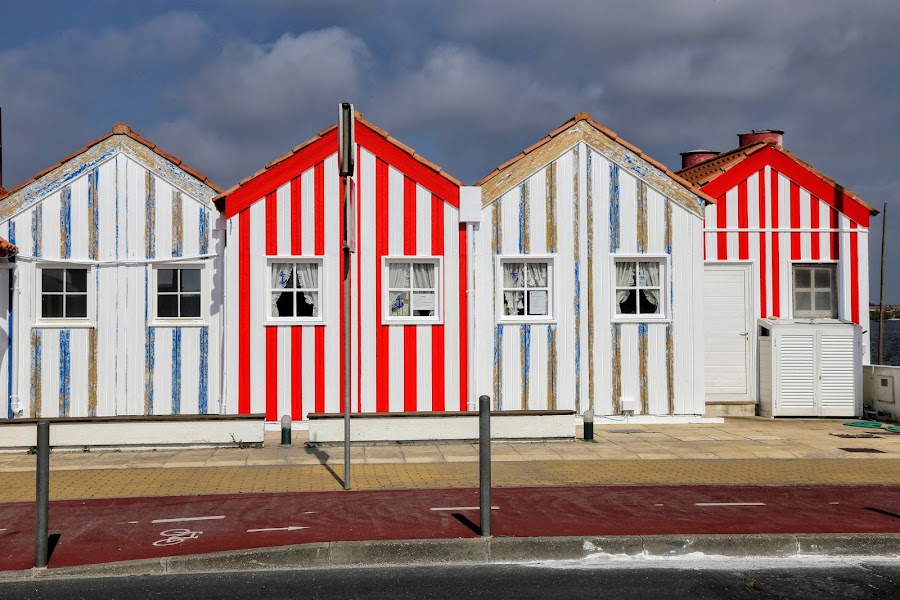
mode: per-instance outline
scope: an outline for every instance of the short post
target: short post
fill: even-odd
[[[583,438],[585,442],[594,442],[594,437],[593,425],[594,417],[594,411],[591,409],[587,409],[583,414]]]
[[[46,568],[49,560],[49,536],[48,531],[49,509],[49,422],[45,420],[40,420],[37,425],[36,494],[35,527],[35,553],[34,564],[35,568]]]
[[[479,488],[480,496],[480,519],[481,537],[491,537],[491,469],[490,446],[490,397],[482,394],[479,398],[479,448],[480,484]]]
[[[291,428],[292,420],[290,415],[283,415],[281,419],[281,445],[291,445],[292,442],[291,437]]]

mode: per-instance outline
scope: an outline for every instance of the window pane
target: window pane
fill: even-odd
[[[548,269],[547,263],[527,263],[527,285],[530,287],[547,287],[548,283],[547,273]],[[531,314],[547,314],[545,313],[528,313]]]
[[[413,287],[417,289],[435,289],[435,265],[432,263],[417,263],[412,266],[413,272]]]
[[[412,311],[414,316],[435,316],[435,294],[432,292],[414,292],[412,296]]]
[[[179,316],[178,311],[178,295],[167,295],[161,294],[158,295],[157,308],[158,317],[163,318],[176,318]]]
[[[65,298],[65,318],[86,318],[87,314],[87,294],[77,294],[75,295],[67,295]]]
[[[404,316],[410,316],[409,296],[409,292],[404,291],[400,292],[390,292],[390,306],[391,316],[397,317]]]
[[[389,288],[410,288],[410,263],[389,263]]]
[[[180,269],[181,289],[182,292],[201,292],[201,273],[200,269]]]
[[[832,296],[831,292],[815,292],[815,307],[816,311],[826,312],[830,315],[832,306],[831,300]]]
[[[808,311],[812,310],[812,293],[805,291],[797,291],[795,294],[795,310],[800,311]]]
[[[66,292],[77,292],[86,293],[87,289],[87,284],[86,279],[87,273],[87,269],[66,269]]]
[[[641,289],[639,293],[640,304],[639,305],[639,310],[640,314],[659,314],[659,289]]]
[[[655,262],[641,262],[639,265],[639,285],[642,287],[658,287],[660,279],[659,277],[660,267],[659,263]]]
[[[548,296],[548,292],[545,290],[530,290],[528,293],[528,315],[549,315]]]
[[[63,292],[63,269],[42,269],[42,292]]]
[[[524,263],[504,263],[503,268],[503,276],[504,278],[503,287],[508,289],[511,288],[523,288],[525,283],[523,275]]]
[[[815,287],[820,288],[831,288],[831,269],[815,269]]]
[[[319,278],[318,276],[319,266],[317,263],[304,263],[295,263],[294,268],[296,275],[296,287],[299,289],[317,290]]]
[[[294,317],[294,292],[273,292],[271,305],[272,307],[272,317]]]
[[[524,292],[520,291],[507,292],[509,291],[503,293],[504,299],[504,315],[511,316],[520,316],[525,314],[524,299]]]
[[[63,299],[62,295],[58,295],[42,294],[42,307],[41,314],[42,318],[63,318]]]
[[[637,308],[636,298],[637,298],[635,290],[624,290],[620,289],[616,291],[617,307],[617,314],[636,314]]]
[[[201,303],[199,294],[186,294],[181,296],[181,309],[180,316],[184,318],[199,318],[201,314]],[[288,296],[291,294],[283,294]]]
[[[319,305],[317,292],[301,292],[296,294],[296,303],[297,317],[319,317],[318,308]]]
[[[157,269],[157,286],[158,292],[177,292],[176,279],[176,269]]]
[[[809,268],[797,267],[795,269],[795,288],[811,288],[811,274]]]

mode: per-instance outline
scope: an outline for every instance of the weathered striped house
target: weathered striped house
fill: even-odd
[[[211,198],[220,191],[204,177],[119,123],[109,133],[0,197],[0,233],[19,248],[15,269],[0,270],[0,297],[10,290],[11,301],[0,304],[2,337],[11,348],[0,365],[0,388],[8,392],[2,417],[37,417],[197,414],[219,413],[223,271],[220,258],[223,240],[214,227],[217,214]]]
[[[783,131],[765,130],[739,135],[739,148],[723,153],[699,150],[683,153],[680,176],[697,185],[717,202],[706,206],[704,227],[706,350],[706,392],[709,403],[727,405],[745,403],[751,413],[757,400],[757,318],[802,319],[840,319],[862,325],[862,346],[858,352],[863,363],[869,363],[868,304],[869,282],[868,253],[868,230],[871,217],[878,212],[856,195],[782,147]]]
[[[598,415],[691,415],[704,414],[702,315],[702,220],[706,195],[593,120],[583,112],[481,180],[483,206],[476,253],[477,308],[476,313],[477,389],[492,396],[497,409],[593,409]]]
[[[226,401],[228,413],[264,413],[271,423],[286,414],[301,420],[311,412],[337,412],[343,409],[343,370],[351,369],[353,412],[451,411],[467,409],[466,270],[469,264],[466,230],[460,219],[460,183],[369,122],[357,116],[354,201],[358,207],[357,253],[352,254],[352,319],[343,313],[342,186],[338,171],[338,126],[330,127],[219,196],[217,200],[227,222],[226,275],[228,327],[226,342]],[[342,346],[342,329],[351,322],[353,343],[348,356]]]

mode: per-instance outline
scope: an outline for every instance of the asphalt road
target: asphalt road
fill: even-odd
[[[298,599],[459,599],[483,600],[569,598],[663,600],[748,599],[786,598],[823,600],[894,599],[900,597],[900,563],[883,561],[847,562],[821,561],[811,563],[785,560],[755,564],[740,559],[716,565],[703,561],[680,561],[676,563],[641,565],[509,565],[342,569],[129,577],[125,578],[67,579],[33,582],[0,583],[0,596],[6,600],[33,600],[65,598],[69,600],[140,599]]]
[[[50,511],[50,533],[59,535],[49,563],[50,568],[108,562],[328,541],[465,538],[478,536],[479,504],[477,490],[442,489],[434,490],[366,491],[113,499],[53,502]],[[700,534],[900,533],[900,486],[643,486],[503,488],[493,490],[492,535],[510,537]],[[34,503],[0,503],[0,571],[26,569],[32,567]]]

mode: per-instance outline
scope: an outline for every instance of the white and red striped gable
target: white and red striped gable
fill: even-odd
[[[713,262],[730,261],[751,263],[754,268],[756,317],[793,317],[791,269],[794,263],[829,263],[837,266],[838,317],[863,325],[868,324],[868,290],[869,286],[867,234],[871,216],[878,213],[860,198],[780,146],[780,140],[767,140],[721,154],[679,172],[685,179],[702,185],[702,190],[716,199],[716,204],[706,206],[704,244],[705,260]],[[862,355],[868,363],[867,347]]]
[[[338,130],[334,125],[217,198],[228,222],[226,260],[228,342],[227,403],[228,412],[248,413],[265,412],[269,422],[288,414],[299,420],[311,412],[336,412],[343,409],[343,368],[352,369],[352,411],[364,412],[466,410],[466,232],[459,219],[460,183],[357,115],[356,130],[357,154],[354,192],[358,208],[357,252],[352,255],[352,349],[348,357],[343,350],[342,329],[348,320],[343,311],[342,192],[337,160]],[[430,324],[385,322],[387,277],[384,257],[417,257],[433,261],[437,268],[440,315]],[[278,325],[268,318],[272,257],[315,259],[320,266],[320,322]]]

